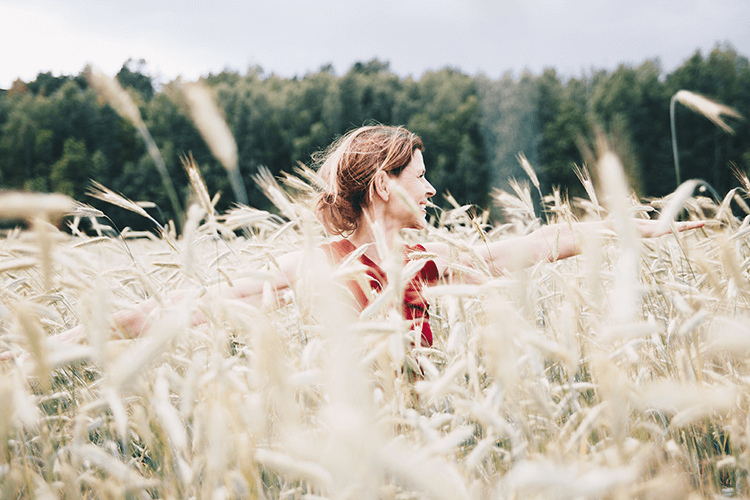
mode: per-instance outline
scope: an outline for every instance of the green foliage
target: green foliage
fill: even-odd
[[[597,86],[592,101],[592,106],[599,123],[611,138],[612,146],[620,157],[633,185],[637,192],[643,193],[642,178],[645,172],[654,173],[654,160],[658,159],[668,165],[670,151],[665,139],[669,137],[669,116],[663,110],[670,97],[659,85],[660,69],[656,63],[649,61],[637,68],[622,66]],[[674,187],[674,179],[658,179],[657,182],[647,182],[647,191],[652,192],[655,184],[660,184]]]
[[[487,188],[490,179],[481,131],[481,119],[476,84],[473,79],[453,69],[445,69],[438,72],[427,72],[419,82],[414,82],[418,89],[410,94],[417,97],[419,105],[406,123],[407,128],[421,136],[425,144],[424,156],[430,179],[438,193],[450,192],[460,203],[469,203],[485,206],[489,200]]]
[[[572,79],[565,87],[554,69],[546,69],[537,81],[537,128],[540,138],[538,153],[540,165],[540,181],[550,186],[579,187],[573,171],[573,165],[582,161],[578,145],[590,128],[587,118],[586,83],[580,80]]]
[[[129,88],[134,90],[140,94],[144,100],[149,101],[154,95],[154,88],[150,77],[143,72],[146,65],[146,61],[142,59],[134,62],[132,58],[127,60],[118,73],[116,77],[120,84],[125,88]]]
[[[72,77],[68,76],[63,76],[57,77],[53,76],[51,72],[47,72],[45,73],[41,73],[37,76],[36,80],[27,84],[26,89],[36,95],[50,95],[54,93],[67,82],[72,80]]]
[[[402,78],[391,72],[388,63],[375,59],[354,64],[344,75],[337,76],[330,65],[301,77],[283,78],[253,66],[244,74],[231,71],[208,75],[204,80],[215,95],[237,142],[240,172],[249,190],[251,206],[268,209],[271,205],[251,179],[262,165],[276,176],[300,163],[311,164],[311,155],[351,128],[374,122],[406,126],[423,137],[429,176],[439,194],[450,192],[459,202],[488,206],[492,187],[506,188],[509,177],[525,178],[515,157],[522,151],[534,166],[545,191],[557,184],[576,197],[584,194],[573,170],[574,164],[593,163],[594,157],[581,153],[581,144],[594,151],[594,126],[603,131],[622,160],[636,193],[645,196],[662,196],[675,188],[668,111],[670,97],[680,89],[693,91],[733,107],[746,117],[750,112],[750,64],[730,46],[718,46],[705,57],[698,52],[673,73],[664,75],[657,61],[647,61],[636,67],[621,66],[613,72],[594,71],[577,78],[564,79],[552,68],[537,76],[525,72],[518,79],[507,73],[496,81],[484,75],[472,77],[450,68],[425,73],[419,78]],[[166,196],[152,177],[151,160],[135,129],[101,101],[86,81],[87,68],[74,77],[40,73],[32,83],[17,81],[11,89],[0,93],[0,182],[3,188],[46,191],[57,190],[83,197],[90,177],[134,199],[148,199],[157,203],[167,219],[172,216]],[[223,211],[234,203],[226,172],[212,155],[191,121],[178,81],[155,88],[142,61],[127,60],[116,77],[135,99],[149,131],[160,149],[177,190],[187,196],[187,180],[180,163],[180,155],[193,154],[211,193],[222,192],[217,208]],[[747,172],[750,155],[750,130],[747,121],[731,121],[737,135],[728,135],[692,111],[678,106],[676,118],[683,178],[703,178],[722,194],[738,184],[729,170],[732,163]],[[124,215],[120,225],[149,226],[131,215]],[[441,195],[434,202],[445,205]]]
[[[96,174],[93,163],[87,152],[85,143],[76,139],[71,137],[65,141],[63,153],[62,157],[51,167],[50,177],[51,187],[53,191],[69,195],[75,198],[80,198],[83,193],[80,190],[87,180],[92,174]]]

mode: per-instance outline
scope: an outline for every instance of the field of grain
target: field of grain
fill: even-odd
[[[557,220],[613,218],[617,232],[581,235],[582,255],[493,278],[489,268],[454,268],[452,278],[429,291],[435,346],[414,348],[415,334],[406,327],[397,298],[406,270],[396,259],[386,265],[391,285],[358,317],[341,298],[341,280],[362,273],[355,260],[327,276],[301,262],[305,277],[281,295],[268,288],[257,303],[199,299],[204,287],[251,275],[262,280],[278,255],[316,246],[325,239],[307,204],[312,174],[304,172],[282,187],[267,177],[261,179],[280,216],[243,207],[221,216],[212,213],[206,193],[198,194],[179,238],[165,228],[162,235],[109,231],[100,213],[79,204],[64,233],[43,219],[60,208],[47,197],[1,204],[2,213],[30,218],[30,229],[11,231],[0,242],[0,350],[24,348],[29,354],[0,364],[0,498],[357,498],[675,498],[747,495],[750,461],[750,332],[748,220],[735,217],[746,205],[735,191],[719,204],[685,191],[644,206],[624,197],[602,209],[593,189],[589,200],[567,201],[557,193],[546,198],[545,216]],[[403,234],[406,242],[446,241],[459,251],[490,240],[526,233],[539,225],[528,187],[517,185],[516,193],[497,193],[508,223],[492,229],[468,207],[436,212],[428,230]],[[630,217],[662,213],[669,219],[684,205],[683,217],[707,220],[706,228],[645,241],[632,236]],[[148,333],[135,340],[118,339],[111,327],[111,314],[151,297],[160,302]],[[51,342],[45,337],[82,323],[86,331],[77,344]],[[166,296],[177,288],[196,291],[176,306]],[[99,189],[99,195],[126,206],[128,202]],[[208,321],[194,327],[189,318],[198,312]],[[463,284],[469,273],[481,284]]]

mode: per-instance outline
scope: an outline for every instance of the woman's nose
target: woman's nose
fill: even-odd
[[[429,181],[425,179],[425,181],[427,185],[427,196],[430,197],[434,196],[436,194],[436,190],[435,189]]]

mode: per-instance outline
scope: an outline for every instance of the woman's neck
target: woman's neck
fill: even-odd
[[[354,246],[358,248],[363,245],[368,244],[372,244],[365,250],[365,255],[376,263],[380,263],[382,259],[378,252],[377,247],[374,243],[376,242],[376,238],[375,231],[371,223],[372,219],[365,214],[363,214],[356,228],[347,238]],[[396,236],[400,229],[397,227],[382,227],[385,245],[391,249]]]

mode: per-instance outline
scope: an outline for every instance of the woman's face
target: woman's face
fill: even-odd
[[[417,205],[419,213],[415,213],[403,204],[398,198],[398,196],[392,196],[394,207],[394,216],[401,220],[401,228],[408,228],[421,229],[426,226],[426,208],[428,199],[436,194],[436,191],[426,178],[426,169],[421,151],[417,149],[414,153],[410,162],[401,172],[398,176],[392,176],[393,180],[399,185],[414,202]]]

